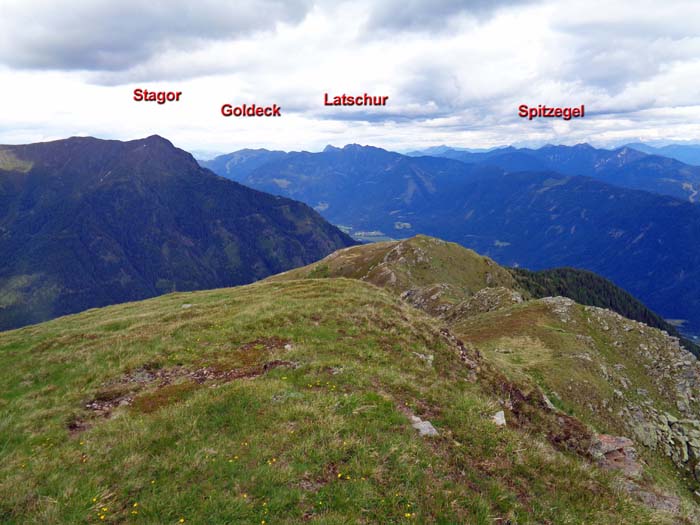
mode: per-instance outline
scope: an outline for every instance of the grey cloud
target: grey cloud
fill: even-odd
[[[573,80],[579,80],[585,84],[605,89],[611,95],[617,94],[625,88],[628,84],[652,77],[658,73],[664,66],[664,61],[648,53],[648,49],[641,53],[640,45],[625,45],[611,46],[607,43],[597,42],[584,42],[569,61],[563,64],[562,72]]]
[[[469,121],[469,128],[476,123],[491,124],[499,119],[504,111],[508,112],[515,107],[510,103],[510,99],[520,93],[524,86],[513,87],[504,94],[501,89],[477,93],[470,89],[468,75],[458,75],[452,62],[446,61],[429,62],[424,59],[415,61],[399,82],[399,91],[408,103],[424,107],[421,116],[427,119],[445,118],[459,114]],[[425,107],[429,102],[431,107]]]
[[[672,5],[651,10],[643,9],[641,5],[630,6],[629,12],[623,17],[619,12],[606,18],[596,14],[593,19],[579,20],[577,16],[558,20],[557,30],[569,40],[570,54],[563,60],[562,73],[566,76],[603,89],[612,94],[622,91],[626,86],[654,77],[675,61],[682,61],[696,58],[700,50],[700,6],[681,3],[676,8],[685,6],[685,16],[679,16],[680,8],[676,11]]]
[[[427,63],[418,62],[411,67],[402,83],[402,92],[409,100],[417,102],[426,101],[432,101],[438,107],[445,111],[450,111],[458,107],[464,86],[457,75],[449,64]]]
[[[632,36],[609,35],[607,39],[598,38],[593,34],[575,35],[569,56],[563,59],[561,66],[561,76],[606,90],[611,95],[617,94],[630,85],[652,78],[663,71],[674,61],[693,58],[700,45],[694,45],[685,39],[675,40],[664,39],[660,40],[651,40],[642,35]]]
[[[422,32],[438,30],[448,27],[450,22],[454,17],[465,14],[481,19],[486,18],[499,9],[535,3],[539,3],[539,0],[397,0],[388,0],[375,3],[367,24],[367,30]]]
[[[610,19],[580,20],[572,18],[561,21],[560,27],[564,32],[586,35],[592,39],[630,38],[628,37],[644,38],[648,41],[659,39],[680,39],[692,37],[697,37],[700,26],[700,6],[694,5],[691,12],[687,12],[682,16],[677,16],[680,11],[678,6],[669,5],[666,9],[655,12],[638,9],[637,12],[631,11],[628,17],[624,19],[614,16]]]
[[[201,0],[195,3],[185,0],[122,0],[118,2],[102,0],[63,2],[25,1],[4,6],[0,24],[0,62],[15,68],[34,69],[117,71],[128,69],[165,50],[184,50],[196,48],[210,41],[233,39],[260,31],[273,30],[278,22],[296,23],[303,19],[312,6],[311,0]]]

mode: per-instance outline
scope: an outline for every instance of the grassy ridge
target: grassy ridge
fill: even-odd
[[[642,322],[650,326],[664,330],[677,337],[682,337],[676,328],[646,306],[632,295],[608,280],[592,272],[571,268],[559,268],[534,272],[529,270],[512,268],[511,272],[519,285],[536,298],[551,296],[562,296],[570,298],[581,304],[610,309],[628,318]],[[700,346],[683,337],[683,345],[697,356],[700,356]]]
[[[675,385],[665,380],[661,371],[653,368],[650,358],[640,351],[640,347],[653,347],[656,355],[664,355],[669,352],[665,346],[665,338],[660,332],[646,327],[631,330],[632,322],[606,311],[596,312],[590,308],[573,303],[562,311],[543,300],[535,300],[463,320],[453,327],[454,332],[481,351],[486,359],[514,381],[534,381],[560,411],[576,417],[604,434],[632,436],[638,442],[637,451],[646,464],[645,475],[673,494],[688,494],[698,486],[691,476],[681,476],[658,450],[642,446],[626,412],[630,407],[651,406],[657,411],[683,418],[677,407],[678,396]],[[667,363],[675,360],[667,355]]]
[[[509,271],[489,259],[459,245],[423,235],[399,241],[381,242],[342,249],[315,263],[270,277],[268,281],[281,281],[296,279],[342,277],[362,280],[384,288],[398,295],[408,292],[426,295],[434,304],[430,307],[422,305],[423,310],[436,311],[435,305],[449,306],[459,303],[485,287],[498,286],[516,289],[516,281]]]
[[[616,489],[613,477],[574,456],[555,451],[541,435],[495,426],[489,418],[499,407],[498,400],[480,380],[472,382],[453,345],[440,334],[438,322],[370,284],[344,279],[310,279],[302,281],[270,282],[232,289],[172,294],[155,299],[94,310],[15,331],[0,333],[0,454],[0,522],[5,523],[349,523],[507,523],[662,523],[666,518],[634,503]],[[441,434],[433,438],[420,437],[406,418],[410,413],[431,421]]]

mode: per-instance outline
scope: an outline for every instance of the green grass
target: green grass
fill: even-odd
[[[611,313],[608,330],[602,329],[581,305],[573,305],[569,322],[564,323],[540,301],[532,301],[461,321],[453,328],[456,333],[484,353],[486,360],[509,377],[538,385],[557,408],[584,421],[598,432],[634,437],[628,423],[619,411],[630,404],[653,403],[654,408],[681,417],[677,410],[674,387],[658,383],[645,366],[646,361],[640,354],[640,344],[651,344],[662,337],[660,333],[646,327],[642,334],[638,329],[626,331],[622,326],[630,321],[615,321]],[[648,464],[647,474],[671,492],[690,495],[688,488],[695,485],[690,479],[680,481],[678,474],[669,461],[640,445],[637,450]],[[624,389],[619,377],[624,377],[630,386]],[[644,395],[637,394],[638,387],[644,389]]]
[[[151,300],[93,310],[0,335],[0,522],[9,524],[62,523],[253,523],[264,524],[339,523],[545,523],[616,524],[665,523],[671,518],[655,514],[618,491],[613,475],[596,469],[576,455],[555,450],[537,428],[497,428],[489,419],[501,407],[486,366],[473,382],[457,351],[439,333],[440,323],[371,284],[345,279],[312,279],[300,281],[270,282],[232,289],[172,294]],[[423,439],[409,424],[407,412],[431,421],[441,435]],[[110,418],[85,407],[90,401],[113,402],[130,397],[131,405],[112,407]],[[207,370],[214,377],[199,382],[193,372]],[[432,365],[416,354],[435,356]]]
[[[680,337],[683,345],[696,355],[700,355],[700,348],[690,340],[683,338],[677,329],[684,322],[676,323],[672,320],[665,320],[649,309],[637,299],[627,292],[606,279],[590,271],[570,268],[558,268],[533,272],[525,269],[511,268],[510,271],[518,284],[528,296],[539,298],[551,296],[563,296],[571,298],[580,304],[602,307],[612,310],[627,318],[636,320],[668,332],[673,335]]]
[[[11,151],[0,149],[0,169],[10,171],[25,173],[29,172],[33,166],[33,162],[20,159],[14,155]]]
[[[450,243],[423,235],[418,235],[401,241],[382,242],[358,246],[336,252],[319,262],[272,277],[267,279],[274,281],[309,278],[343,277],[363,280],[377,285],[399,294],[409,289],[426,288],[436,284],[447,284],[447,294],[442,298],[453,303],[460,302],[486,286],[504,286],[515,289],[516,281],[509,271],[499,266],[491,260],[455,243]]]

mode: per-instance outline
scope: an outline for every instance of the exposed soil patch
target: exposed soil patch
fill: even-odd
[[[260,376],[277,367],[297,368],[297,363],[283,360],[272,360],[261,364],[223,370],[213,367],[203,367],[193,370],[180,366],[169,368],[157,368],[148,365],[133,371],[106,386],[96,394],[94,398],[85,403],[84,408],[91,412],[91,417],[109,417],[115,408],[129,406],[140,412],[151,413],[163,406],[182,400],[195,390],[208,383],[218,384],[240,379],[248,379]],[[72,433],[78,433],[89,427],[83,418],[74,418],[67,424]],[[283,348],[290,343],[273,337],[275,345],[279,345]],[[250,345],[262,344],[253,341]],[[146,393],[142,391],[150,387]]]
[[[70,418],[67,424],[67,427],[71,434],[71,435],[75,435],[80,433],[88,429],[90,425],[81,418],[77,416]]]
[[[544,431],[550,443],[560,450],[567,450],[590,459],[589,450],[594,436],[579,419],[550,409],[547,405],[541,393],[536,389],[526,392],[500,374],[492,371],[494,375],[489,381],[494,391],[503,401],[503,405],[509,412],[509,425],[538,432]]]
[[[314,479],[313,479],[307,474],[298,482],[296,484],[299,488],[305,491],[315,493],[321,488],[329,482],[328,476],[324,477],[320,476]]]
[[[589,457],[589,453],[588,449],[593,437],[591,433],[581,421],[573,417],[561,413],[557,418],[558,425],[547,434],[548,439],[556,448],[569,450],[585,457]]]
[[[419,399],[412,399],[411,404],[416,407],[417,411],[422,419],[432,419],[439,418],[442,412],[441,408],[437,406],[431,405],[424,401]],[[404,414],[409,420],[417,415],[405,403],[401,404],[400,402],[395,405],[398,411]]]
[[[325,465],[323,472],[314,477],[307,472],[295,485],[305,492],[315,494],[327,484],[337,479],[342,479],[339,475],[340,471],[338,466],[332,462]],[[305,522],[312,520],[318,516],[318,511],[310,506],[302,515],[301,520]]]
[[[244,343],[234,351],[235,361],[237,365],[242,366],[257,365],[266,360],[274,352],[282,350],[288,351],[293,348],[291,341],[274,336],[272,337],[263,337]],[[225,360],[221,363],[213,363],[208,365],[223,371],[228,371],[231,367]]]
[[[340,478],[339,474],[340,472],[338,466],[332,462],[327,464],[326,464],[322,472],[314,477],[312,477],[307,471],[303,476],[295,485],[304,491],[314,494],[316,493],[326,485],[335,480]],[[315,515],[314,509],[310,509],[305,512],[303,520],[307,521]]]

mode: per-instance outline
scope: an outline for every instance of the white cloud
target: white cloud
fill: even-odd
[[[500,2],[487,9],[485,2],[407,2],[401,16],[393,0],[349,2],[200,2],[196,15],[182,11],[184,2],[125,3],[125,11],[113,12],[106,2],[66,2],[65,13],[82,14],[82,24],[52,8],[30,20],[47,2],[9,2],[0,29],[11,48],[0,46],[2,98],[0,102],[0,142],[15,143],[81,134],[128,139],[159,133],[185,149],[229,151],[244,147],[320,150],[325,144],[366,143],[400,150],[445,143],[471,147],[552,142],[606,145],[633,140],[700,140],[700,87],[700,3],[679,0],[663,2],[576,0],[537,2]],[[529,121],[516,117],[520,104],[586,105],[587,118],[569,122]],[[375,110],[323,107],[323,93],[389,95],[389,106]],[[222,118],[218,109],[224,103],[281,104],[284,117],[252,119]],[[162,106],[134,102],[130,96],[135,87],[183,91],[182,102]],[[132,28],[116,37],[117,22],[109,14]],[[13,28],[26,26],[24,36]]]

